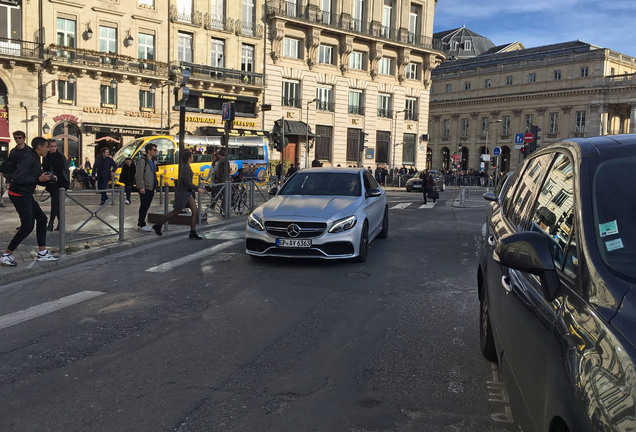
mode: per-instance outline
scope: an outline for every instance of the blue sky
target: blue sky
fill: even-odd
[[[625,54],[636,58],[636,5],[634,0],[530,0],[526,1],[512,0],[438,0],[434,21],[434,32],[454,29],[464,25],[471,30],[491,40],[496,45],[518,41],[528,48],[556,43],[578,40]]]

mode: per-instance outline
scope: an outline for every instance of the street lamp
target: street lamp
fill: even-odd
[[[23,101],[20,102],[20,107],[25,109],[25,143],[29,142],[28,141],[28,127],[29,121],[28,108],[25,102]]]
[[[161,90],[160,113],[160,126],[161,134],[165,133],[164,132],[163,119],[163,111],[164,91],[164,87],[168,86],[173,85],[176,83],[172,80],[168,80],[163,83],[159,85],[159,86]],[[153,84],[150,88],[151,93],[154,95],[157,87]],[[168,122],[169,124],[169,120],[168,118]]]
[[[397,119],[397,115],[406,111],[407,111],[406,107],[404,110],[398,111],[394,113],[393,124],[393,139],[392,160],[392,169],[393,175],[392,173],[393,180],[395,177],[395,154],[397,145],[396,127]]]
[[[309,152],[308,129],[309,129],[308,120],[309,113],[308,111],[310,103],[319,102],[320,100],[319,98],[315,98],[312,100],[307,102],[306,105],[306,141],[305,140],[306,147],[305,168],[309,167]],[[302,110],[302,104],[301,106],[301,112]],[[301,119],[302,117],[302,111],[301,113]]]

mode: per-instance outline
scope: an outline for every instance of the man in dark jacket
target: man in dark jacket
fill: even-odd
[[[127,157],[121,171],[120,178],[119,177],[120,182],[124,184],[126,197],[125,204],[131,204],[131,195],[134,185],[135,185],[136,167],[132,162],[132,158]]]
[[[54,221],[57,216],[58,220],[58,227],[55,229],[59,229],[59,194],[60,188],[68,189],[70,185],[70,174],[68,162],[64,155],[57,150],[57,142],[53,139],[48,139],[49,147],[48,153],[43,160],[42,167],[45,172],[51,172],[55,175],[56,181],[50,182],[46,185],[46,190],[51,194],[51,211],[47,229],[53,232]]]
[[[117,166],[116,164],[110,155],[110,151],[107,147],[101,148],[101,154],[96,157],[92,175],[93,179],[97,179],[98,190],[107,190],[109,181],[114,177]],[[100,205],[103,205],[107,201],[108,197],[107,192],[101,192],[101,201]]]
[[[42,137],[37,137],[32,140],[32,149],[25,146],[14,153],[17,164],[16,170],[9,187],[9,197],[20,217],[21,225],[5,251],[0,258],[0,264],[6,266],[16,266],[13,252],[19,245],[34,229],[35,221],[37,221],[37,227],[36,231],[39,250],[37,261],[57,261],[59,258],[52,255],[46,247],[46,227],[47,219],[44,213],[33,196],[37,184],[45,185],[52,177],[47,173],[42,173],[40,158],[48,154],[48,141]]]

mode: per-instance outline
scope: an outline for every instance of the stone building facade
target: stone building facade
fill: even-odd
[[[223,102],[236,102],[236,118],[233,126],[246,134],[262,132],[261,98],[264,88],[264,31],[261,3],[256,0],[231,1],[175,0],[43,0],[39,1],[0,0],[0,19],[8,23],[6,32],[0,34],[0,113],[5,120],[4,130],[25,130],[30,138],[37,135],[53,136],[66,155],[77,163],[87,158],[91,161],[102,146],[116,150],[136,136],[164,133],[174,135],[178,133],[179,105],[175,89],[181,84],[184,70],[190,71],[190,97],[186,102],[185,130],[192,134],[218,133],[216,126],[221,126],[221,109]],[[0,140],[9,138],[0,126]]]
[[[543,146],[572,137],[585,137],[636,132],[636,59],[610,50],[597,47],[581,41],[563,43],[527,49],[518,49],[488,52],[476,57],[446,62],[434,70],[430,110],[430,132],[428,168],[470,170],[490,169],[495,161],[493,148],[500,147],[499,168],[503,173],[515,168],[522,161],[521,144],[515,142],[516,134],[527,133],[531,124],[541,127],[539,145]],[[492,156],[492,164],[483,163],[483,153]],[[453,153],[459,156],[458,163],[453,163]]]

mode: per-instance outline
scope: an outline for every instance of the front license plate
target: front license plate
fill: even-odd
[[[299,248],[308,248],[312,246],[312,241],[309,239],[276,239],[276,245],[280,247]]]

